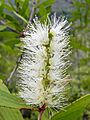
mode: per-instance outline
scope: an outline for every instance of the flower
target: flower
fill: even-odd
[[[68,62],[67,57],[70,52],[69,47],[69,37],[68,32],[70,25],[67,23],[69,22],[62,17],[58,18],[54,15],[50,18],[52,19],[48,18],[48,19],[45,23],[41,23],[38,19],[37,16],[34,20],[33,18],[33,23],[29,26],[29,30],[24,34],[26,34],[25,38],[20,39],[23,43],[23,54],[22,58],[18,67],[18,74],[17,74],[19,79],[17,83],[17,84],[19,87],[19,96],[25,100],[27,104],[34,105],[39,108],[43,106],[44,104],[48,107],[52,107],[59,108],[62,106],[63,97],[66,83],[66,71],[68,64]]]

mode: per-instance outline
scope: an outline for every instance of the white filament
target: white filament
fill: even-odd
[[[26,37],[22,39],[23,44],[24,42],[23,50],[24,48],[24,53],[20,64],[18,68],[18,77],[19,79],[17,83],[20,88],[19,93],[20,97],[24,99],[25,100],[27,104],[35,105],[40,107],[45,103],[46,103],[48,107],[57,107],[57,108],[61,107],[61,103],[63,100],[63,94],[65,87],[65,76],[64,74],[66,70],[68,61],[66,59],[69,53],[69,47],[68,49],[69,44],[69,40],[68,33],[69,26],[67,20],[64,20],[64,18],[56,18],[56,15],[55,15],[51,17],[51,21],[49,18],[49,22],[47,26],[46,22],[45,24],[40,23],[40,22],[37,18],[33,20],[34,22],[35,23],[28,27],[30,27],[30,31],[27,31],[26,36]]]

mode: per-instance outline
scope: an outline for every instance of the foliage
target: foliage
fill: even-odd
[[[23,118],[19,110],[17,109],[15,109],[15,107],[10,108],[12,105],[10,104],[13,104],[13,103],[12,97],[10,102],[8,99],[9,98],[10,99],[9,95],[10,97],[10,94],[7,87],[5,86],[1,80],[0,81],[0,101],[1,105],[0,106],[0,120],[23,120]],[[6,97],[5,94],[4,93],[6,93]],[[17,100],[14,101],[17,102]],[[10,105],[11,105],[11,106],[7,106]],[[8,94],[9,96],[7,96]],[[5,104],[6,102],[6,106]],[[15,105],[15,102],[14,104]]]
[[[19,111],[17,110],[20,109],[31,109],[31,107],[26,105],[25,104],[23,100],[19,98],[14,95],[11,95],[5,85],[0,81],[0,115],[1,119],[6,120],[14,119],[15,117],[15,120],[23,120],[23,118],[21,116]],[[64,107],[65,111],[63,111],[63,110],[56,114],[50,119],[54,120],[63,120],[67,119],[68,120],[73,120],[71,119],[76,120],[81,119],[83,113],[88,104],[90,104],[90,95],[87,95],[74,102],[70,105],[65,108]],[[7,115],[9,114],[10,116]],[[5,111],[5,115],[4,113]]]
[[[11,72],[15,66],[17,59],[20,54],[18,47],[20,47],[20,46],[16,44],[19,44],[20,42],[20,37],[23,37],[23,29],[24,31],[29,20],[29,18],[32,22],[32,17],[35,15],[37,15],[41,18],[42,22],[47,16],[47,14],[49,14],[51,10],[51,6],[54,2],[54,0],[44,0],[44,2],[38,1],[38,0],[34,3],[33,1],[27,0],[14,0],[14,2],[13,2],[10,0],[8,0],[6,3],[5,0],[1,0],[3,1],[0,1],[0,24],[1,22],[0,29],[0,40],[1,38],[0,45],[0,67],[0,78],[4,80],[5,80],[9,77]],[[33,12],[34,9],[34,14]],[[32,14],[34,15],[30,15],[31,14]],[[30,16],[30,18],[28,17]]]
[[[81,120],[81,119],[83,115],[83,113],[85,109],[90,103],[90,95],[87,95],[77,100],[70,105],[65,108],[66,109],[59,112],[50,119],[52,120]]]

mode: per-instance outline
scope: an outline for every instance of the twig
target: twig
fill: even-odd
[[[45,103],[40,109],[39,107],[39,111],[38,120],[42,120],[42,116],[45,110],[46,106]]]
[[[38,120],[39,120],[43,119],[42,118],[43,111],[41,111],[40,113],[39,111]]]

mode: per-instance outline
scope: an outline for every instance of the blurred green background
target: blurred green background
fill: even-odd
[[[68,21],[73,23],[72,24],[70,32],[70,43],[72,51],[72,53],[70,56],[71,66],[68,71],[69,74],[71,79],[70,84],[70,88],[67,96],[68,98],[68,103],[75,101],[78,98],[85,94],[86,94],[90,93],[90,0],[0,0],[0,79],[7,85],[10,92],[14,93],[18,92],[15,86],[16,77],[15,79],[15,72],[16,68],[19,63],[20,56],[21,54],[20,49],[21,45],[20,41],[20,37],[24,37],[23,31],[26,30],[26,27],[29,20],[32,22],[33,17],[36,15],[39,17],[42,22],[47,18],[47,15],[52,14],[56,12],[58,16],[62,15],[66,17],[67,17]],[[22,111],[23,117],[24,115],[25,120],[29,120],[27,119],[30,118],[30,120],[35,120],[37,115],[33,112],[29,111]],[[85,120],[90,120],[90,108],[88,108],[85,112],[82,119]]]

